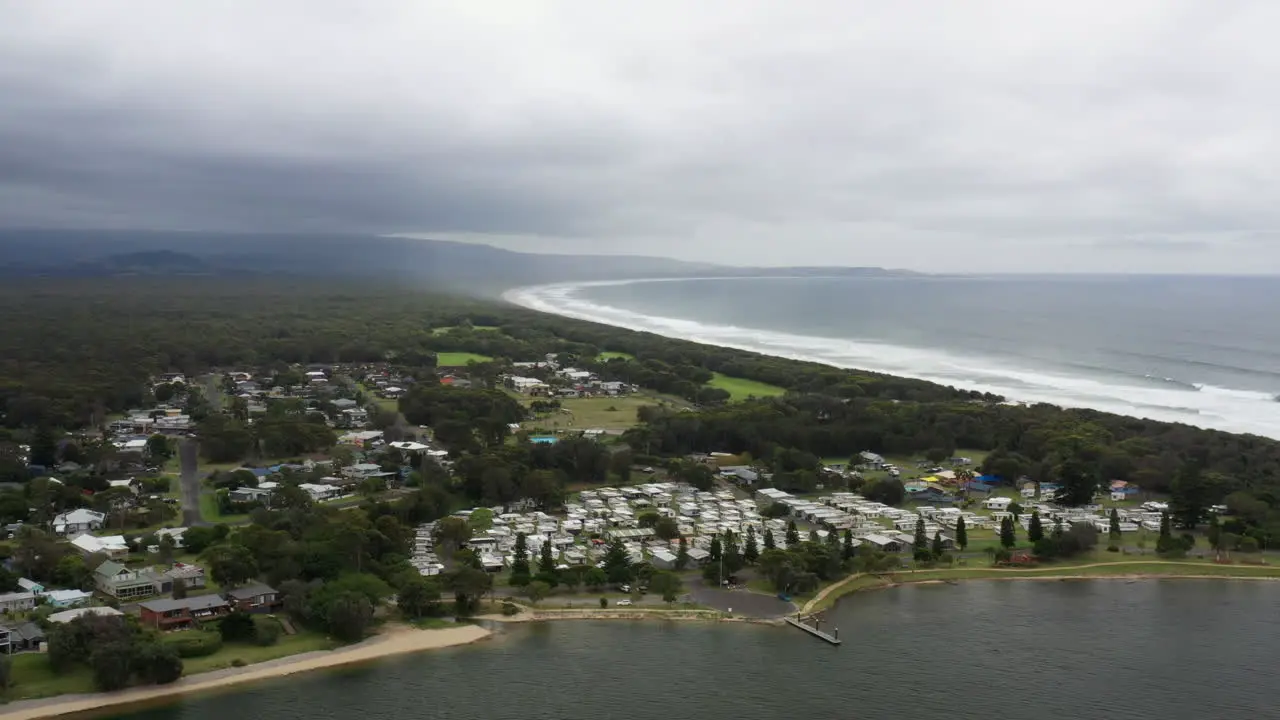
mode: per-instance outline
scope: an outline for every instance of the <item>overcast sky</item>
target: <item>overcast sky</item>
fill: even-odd
[[[603,2],[367,0],[174,1],[0,0],[0,223],[7,226],[360,231],[478,239],[519,250],[618,252],[762,265],[877,265],[925,270],[1280,272],[1280,103],[1275,92],[1280,70],[1280,2],[880,0],[658,0]]]

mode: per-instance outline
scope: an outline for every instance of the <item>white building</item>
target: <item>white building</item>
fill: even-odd
[[[56,534],[71,536],[101,529],[105,523],[106,517],[104,513],[82,508],[57,515],[53,521],[53,530]]]

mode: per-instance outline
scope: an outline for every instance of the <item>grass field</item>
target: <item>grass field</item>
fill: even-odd
[[[431,331],[433,335],[439,335],[447,333],[454,330],[461,329],[461,326],[450,326],[446,327],[436,328]],[[496,332],[500,331],[500,328],[496,326],[471,326],[472,331],[487,332]]]
[[[642,396],[629,396],[627,397],[565,399],[561,401],[563,409],[569,412],[553,412],[539,418],[523,423],[526,428],[569,429],[584,430],[588,429],[625,430],[638,424],[637,410],[642,407],[659,405],[654,399]]]
[[[606,361],[614,359],[633,360],[635,359],[633,355],[622,352],[606,351],[600,353],[596,358],[601,361]]]
[[[301,631],[295,635],[281,635],[277,643],[270,646],[261,646],[251,643],[229,643],[217,652],[209,656],[184,659],[184,676],[232,667],[235,660],[239,660],[246,664],[253,664],[308,652],[334,649],[339,646],[337,642],[325,636],[307,631]]]
[[[707,385],[728,391],[732,401],[742,401],[754,396],[760,398],[778,396],[785,394],[785,389],[777,386],[741,378],[732,377],[718,373],[713,373],[713,378]]]
[[[440,367],[463,367],[472,362],[482,363],[491,361],[493,358],[481,354],[462,352],[442,352],[437,354],[437,365]]]
[[[71,693],[87,693],[96,691],[91,672],[87,667],[78,667],[63,675],[58,675],[53,672],[49,664],[48,655],[43,653],[24,653],[13,656],[11,671],[12,675],[11,686],[2,696],[8,701],[42,698]]]

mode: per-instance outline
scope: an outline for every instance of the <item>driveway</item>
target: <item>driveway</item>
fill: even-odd
[[[181,503],[184,526],[190,527],[209,524],[202,519],[199,502],[201,491],[201,481],[199,473],[198,453],[199,449],[198,440],[188,438],[181,441],[179,445]]]

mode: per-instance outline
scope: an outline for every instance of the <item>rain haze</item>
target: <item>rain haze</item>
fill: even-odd
[[[1271,93],[1280,61],[1272,30],[1280,24],[1280,4],[1272,2],[787,2],[339,2],[328,0],[253,2],[2,2],[0,9],[0,225],[20,227],[360,232],[471,240],[534,252],[644,254],[739,265],[876,265],[929,271],[1274,273],[1280,270],[1280,206],[1275,205],[1278,109]]]

